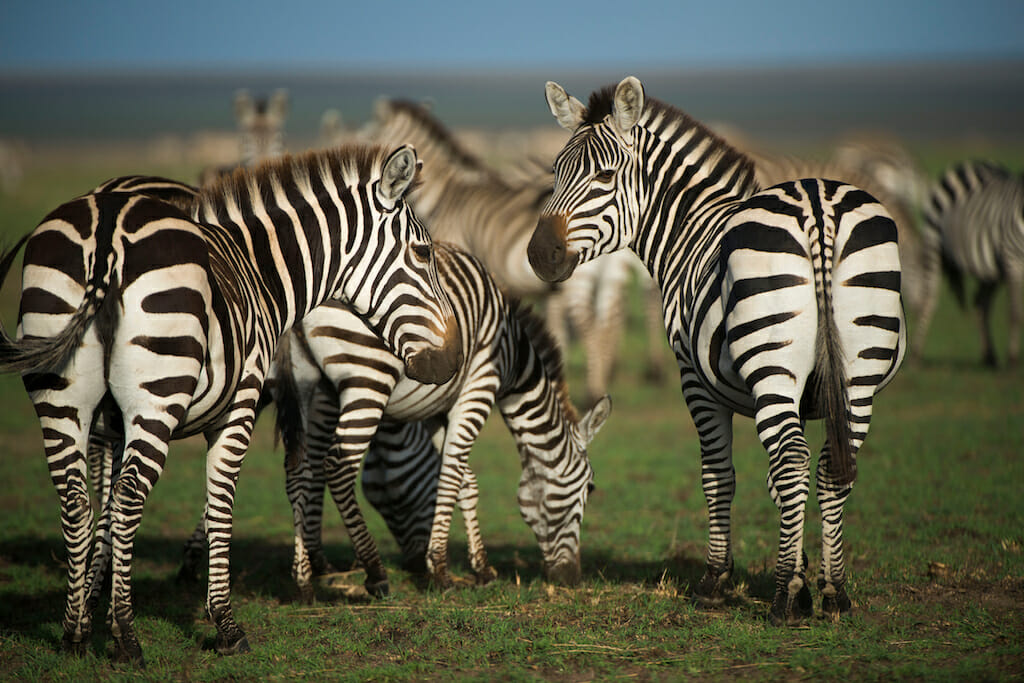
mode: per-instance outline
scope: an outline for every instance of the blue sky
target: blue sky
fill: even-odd
[[[457,0],[453,2],[313,0],[179,0],[172,2],[89,0],[4,0],[0,5],[0,73],[36,70],[312,68],[356,71],[366,69],[401,70],[687,67],[778,65],[974,58],[1024,58],[1024,0],[784,0],[762,1],[718,0],[659,2],[647,0],[590,0],[583,2]]]

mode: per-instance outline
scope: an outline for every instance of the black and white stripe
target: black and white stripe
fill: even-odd
[[[710,518],[707,570],[696,592],[715,603],[733,569],[729,514],[736,484],[731,451],[733,413],[752,416],[769,457],[768,488],[780,512],[780,542],[771,617],[774,622],[796,622],[811,609],[803,547],[804,508],[809,492],[810,451],[802,428],[805,419],[825,418],[828,438],[817,464],[817,495],[824,522],[820,584],[825,612],[833,617],[849,608],[842,537],[842,508],[856,475],[855,455],[867,434],[874,394],[892,378],[902,359],[905,332],[900,294],[900,271],[896,227],[882,206],[861,189],[839,182],[808,178],[758,191],[750,161],[682,112],[645,96],[640,82],[632,77],[594,94],[586,107],[553,82],[546,89],[549,106],[560,124],[574,133],[555,161],[556,184],[530,245],[531,263],[544,279],[568,278],[576,264],[616,249],[631,248],[641,257],[663,294],[666,332],[680,368],[682,391],[700,436],[703,486]]]
[[[920,359],[938,297],[941,265],[949,277],[960,303],[964,304],[964,275],[978,280],[979,286],[974,302],[978,310],[984,364],[994,367],[998,361],[991,332],[990,311],[994,295],[1002,281],[1007,283],[1009,304],[1008,363],[1015,366],[1019,358],[1021,324],[1024,317],[1024,177],[990,162],[966,161],[953,165],[932,186],[924,206],[924,233],[925,295],[920,307],[912,351],[915,358]]]
[[[430,173],[409,198],[435,240],[453,243],[480,259],[506,294],[545,301],[547,326],[563,349],[568,349],[570,321],[581,341],[587,366],[587,395],[593,400],[607,393],[625,325],[627,285],[637,277],[652,305],[643,312],[657,328],[657,293],[634,255],[627,252],[606,255],[597,263],[581,266],[579,277],[570,283],[549,284],[538,278],[528,263],[526,251],[541,208],[551,193],[553,181],[549,166],[524,168],[514,181],[470,152],[426,107],[403,100],[382,100],[377,103],[374,120],[363,134],[373,141],[388,143],[407,141],[415,145]],[[662,374],[661,348],[648,347],[647,372],[657,377]]]
[[[202,432],[208,440],[206,528],[210,547],[207,610],[217,629],[217,650],[227,653],[247,650],[249,644],[230,612],[228,562],[235,483],[250,439],[258,400],[279,336],[310,310],[332,296],[347,300],[404,359],[407,372],[426,381],[446,381],[460,361],[459,340],[449,304],[438,283],[430,238],[403,200],[418,167],[414,150],[406,146],[391,152],[378,148],[352,148],[282,160],[255,173],[240,172],[198,195],[189,214],[171,203],[132,190],[89,193],[57,208],[26,238],[18,342],[2,334],[0,368],[21,373],[40,420],[50,474],[58,494],[70,573],[64,621],[64,645],[71,650],[85,650],[108,552],[112,555],[112,629],[119,657],[142,662],[142,652],[134,632],[130,576],[133,543],[146,498],[164,468],[170,441]],[[87,486],[86,443],[101,415],[107,443],[120,443],[112,460],[92,565],[86,573],[93,515]],[[118,189],[137,181],[121,178],[108,186]],[[2,262],[5,275],[17,250],[11,250]]]
[[[309,553],[321,568],[320,522],[325,478],[353,542],[358,560],[367,571],[366,588],[376,596],[387,592],[387,579],[375,542],[369,534],[355,495],[355,483],[364,454],[373,442],[375,464],[369,468],[368,498],[376,503],[401,544],[408,564],[426,567],[436,585],[449,586],[447,542],[453,508],[458,503],[466,518],[472,569],[481,583],[493,578],[475,516],[477,486],[467,457],[487,417],[496,405],[517,445],[523,469],[518,498],[522,515],[537,537],[548,578],[570,584],[580,580],[580,526],[593,475],[586,448],[611,411],[607,396],[580,419],[570,402],[558,350],[538,319],[514,300],[506,299],[478,260],[444,243],[436,243],[438,273],[453,305],[466,358],[450,382],[432,386],[407,377],[397,356],[343,304],[334,301],[315,310],[295,328],[285,354],[279,358],[274,388],[286,444],[297,444],[295,418],[308,422],[306,458],[291,458],[305,464],[288,474],[288,489],[296,521],[296,579],[305,597],[311,597]]]

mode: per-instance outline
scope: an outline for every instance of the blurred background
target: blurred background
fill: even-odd
[[[524,0],[516,3],[444,2],[363,3],[299,0],[285,5],[264,0],[158,3],[6,2],[0,10],[0,139],[8,193],[34,164],[99,158],[117,162],[112,173],[171,171],[187,177],[210,164],[232,163],[239,154],[232,98],[242,88],[259,97],[287,89],[288,111],[283,130],[286,150],[297,151],[322,144],[329,133],[356,130],[370,118],[375,99],[384,96],[430,101],[437,117],[478,148],[526,144],[522,131],[559,133],[543,99],[543,82],[554,79],[583,100],[591,91],[633,73],[642,79],[649,95],[672,103],[704,122],[719,125],[754,143],[789,152],[819,149],[852,132],[885,132],[926,158],[943,144],[949,157],[999,155],[1024,144],[1024,4],[1016,1],[876,0],[842,3],[803,0],[687,2],[547,2]]]

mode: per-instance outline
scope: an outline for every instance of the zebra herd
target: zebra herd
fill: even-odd
[[[640,81],[632,77],[593,93],[585,104],[551,81],[544,88],[549,109],[570,136],[552,164],[513,183],[469,153],[428,112],[407,103],[382,102],[363,142],[255,163],[266,151],[247,146],[248,165],[210,176],[200,189],[164,178],[119,177],[61,205],[0,258],[1,281],[24,245],[21,300],[16,339],[0,327],[0,369],[21,374],[40,421],[50,476],[59,498],[69,574],[61,645],[72,653],[86,650],[105,577],[111,580],[109,620],[118,659],[143,665],[132,606],[132,549],[148,495],[164,470],[171,441],[199,433],[207,438],[205,510],[185,550],[185,574],[208,563],[207,614],[217,628],[216,650],[227,655],[250,649],[231,611],[229,557],[236,481],[260,410],[273,401],[285,447],[288,494],[295,524],[294,578],[304,599],[312,598],[312,575],[331,570],[320,540],[324,488],[330,488],[374,596],[388,593],[387,573],[354,494],[361,466],[364,491],[398,540],[406,563],[447,588],[448,533],[455,506],[463,513],[477,582],[493,581],[476,515],[478,489],[468,456],[487,415],[497,406],[516,443],[521,461],[518,507],[538,540],[548,580],[573,585],[581,579],[581,520],[595,477],[586,448],[610,415],[607,354],[588,344],[590,409],[581,416],[569,399],[562,359],[566,314],[607,342],[621,326],[624,280],[638,263],[679,368],[682,393],[698,433],[709,526],[705,570],[693,594],[704,605],[721,605],[734,570],[730,512],[736,483],[732,459],[732,416],[751,416],[768,458],[767,485],[781,517],[771,622],[795,625],[814,612],[803,533],[812,455],[803,429],[806,419],[824,419],[826,436],[814,473],[823,531],[817,586],[824,615],[835,618],[851,608],[844,555],[843,509],[857,476],[857,453],[868,434],[875,394],[893,379],[908,349],[903,300],[910,302],[920,328],[910,351],[919,359],[937,293],[940,264],[960,283],[964,274],[977,278],[986,363],[996,363],[988,322],[992,293],[1004,278],[1010,287],[1010,363],[1018,359],[1024,262],[1024,187],[1021,177],[986,163],[962,163],[947,172],[923,199],[925,230],[915,240],[903,202],[921,201],[919,185],[895,182],[907,165],[845,155],[849,182],[813,177],[743,152],[676,107],[647,96]],[[260,139],[278,147],[284,110],[276,100],[274,130]],[[546,323],[519,299],[538,297],[547,303]]]

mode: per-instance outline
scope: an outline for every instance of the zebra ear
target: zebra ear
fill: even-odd
[[[417,158],[415,150],[411,145],[405,144],[390,154],[384,165],[381,179],[378,189],[378,195],[383,204],[389,208],[394,206],[397,201],[403,197],[413,180],[420,163]]]
[[[236,121],[240,122],[255,115],[255,103],[250,93],[246,89],[241,89],[236,92],[234,99],[234,110]]]
[[[561,86],[549,80],[545,87],[545,93],[549,109],[562,127],[570,131],[575,131],[583,122],[586,115],[586,107],[577,99],[569,95]]]
[[[642,84],[635,76],[629,76],[621,81],[616,88],[613,109],[613,119],[620,134],[627,135],[639,120],[644,104],[644,93]]]
[[[268,104],[268,113],[274,121],[280,125],[287,117],[289,110],[289,94],[287,89],[278,89],[273,92]]]
[[[593,439],[610,415],[612,404],[610,396],[605,395],[581,418],[578,425],[580,433],[585,443],[589,444]]]

